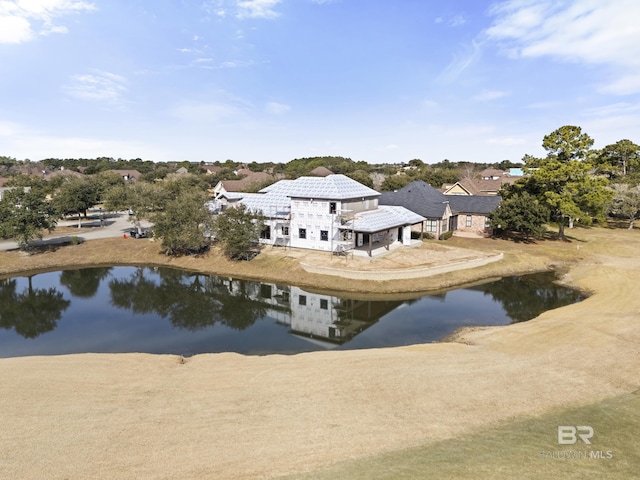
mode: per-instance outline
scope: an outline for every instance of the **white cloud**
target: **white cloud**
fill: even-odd
[[[495,18],[493,25],[485,31],[487,38],[499,42],[507,53],[514,57],[551,57],[564,61],[609,67],[608,75],[615,80],[599,87],[603,92],[623,95],[640,92],[640,76],[636,73],[640,67],[640,30],[637,26],[637,20],[640,16],[640,3],[636,0],[618,0],[606,2],[599,0],[574,0],[563,2],[548,0],[510,0],[493,6],[490,12]]]
[[[466,23],[466,19],[461,15],[457,15],[448,20],[448,24],[453,27],[457,27],[465,24]]]
[[[16,44],[28,41],[33,37],[33,33],[29,21],[23,17],[12,15],[2,15],[0,10],[0,43],[14,43]]]
[[[252,18],[257,18],[272,19],[278,17],[279,13],[274,10],[274,7],[278,5],[282,0],[239,0],[236,5],[238,9],[237,17],[241,19]]]
[[[440,83],[449,84],[458,78],[466,69],[480,58],[481,54],[480,44],[474,41],[473,41],[470,46],[466,47],[466,51],[460,54],[456,54],[453,60],[436,79]]]
[[[81,0],[1,0],[0,5],[0,43],[12,43],[16,44],[25,42],[34,38],[34,33],[36,29],[40,35],[47,35],[53,33],[67,33],[68,29],[64,26],[53,24],[56,18],[78,12],[95,10],[95,6],[89,2]]]
[[[481,101],[483,102],[495,100],[510,95],[510,92],[502,91],[490,91],[486,90],[473,97],[475,101]]]
[[[99,71],[95,71],[91,74],[75,75],[71,77],[71,84],[64,88],[70,96],[85,100],[110,102],[108,103],[115,104],[120,102],[123,94],[127,91],[125,86],[126,80],[124,77],[109,72]]]
[[[288,105],[275,102],[268,102],[265,107],[265,111],[270,114],[275,115],[282,115],[290,111],[291,107]]]

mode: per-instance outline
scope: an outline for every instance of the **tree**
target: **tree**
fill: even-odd
[[[154,224],[154,236],[162,239],[162,247],[167,255],[181,255],[193,251],[200,251],[209,244],[208,238],[213,226],[212,216],[205,204],[207,197],[206,193],[195,190],[186,190],[178,193],[176,197],[168,201],[165,208],[151,217]]]
[[[613,187],[615,192],[609,209],[609,213],[615,216],[622,217],[629,221],[628,229],[632,230],[636,219],[640,218],[640,186],[630,187],[625,184],[615,184]]]
[[[264,218],[261,213],[255,213],[247,209],[245,205],[241,204],[236,207],[226,209],[223,213],[217,216],[214,228],[216,239],[220,244],[225,256],[234,259],[248,258],[249,251],[253,245],[257,244],[259,240],[259,236],[263,228]]]
[[[587,160],[594,142],[590,136],[582,132],[581,127],[567,125],[560,128],[547,135],[543,139],[542,146],[547,152],[549,158],[554,158],[563,163],[566,163],[573,160]]]
[[[519,181],[526,191],[537,198],[540,203],[549,209],[551,219],[558,223],[558,239],[565,240],[565,227],[574,219],[579,219],[587,225],[593,220],[604,221],[604,212],[612,197],[612,191],[607,188],[608,180],[591,176],[591,165],[585,161],[591,154],[590,147],[594,141],[587,135],[582,133],[580,127],[565,126],[544,137],[543,146],[548,153],[546,157],[541,159],[526,155],[523,160],[530,176]]]
[[[154,213],[163,210],[170,196],[169,192],[161,186],[157,184],[151,184],[144,182],[137,182],[130,184],[118,185],[110,189],[105,193],[104,204],[104,208],[109,211],[115,211],[130,210],[130,219],[140,233],[142,231],[141,222],[144,219],[150,219]]]
[[[381,186],[381,191],[395,191],[401,189],[412,181],[414,179],[405,175],[392,175],[386,177]]]
[[[373,185],[373,180],[368,173],[362,170],[356,170],[352,172],[345,175],[350,178],[368,187],[373,189],[374,183]]]
[[[523,236],[527,240],[532,237],[537,238],[541,236],[545,231],[545,224],[549,218],[549,210],[528,192],[523,192],[516,192],[503,199],[495,210],[489,214],[490,225],[496,235],[514,232]]]
[[[625,176],[631,172],[638,172],[640,165],[640,146],[626,139],[604,147],[594,161],[595,168],[598,173],[606,175],[611,179],[621,176]]]
[[[96,182],[89,178],[83,178],[81,179],[75,178],[64,182],[54,197],[53,204],[60,216],[64,216],[72,214],[77,214],[78,218],[78,228],[81,228],[81,215],[86,216],[87,210],[95,205],[99,199],[99,194]]]
[[[0,203],[0,237],[13,239],[23,248],[27,248],[34,239],[42,239],[43,230],[51,231],[55,228],[58,216],[56,211],[50,203],[45,200],[45,192],[40,188],[20,188],[16,187],[6,192]]]

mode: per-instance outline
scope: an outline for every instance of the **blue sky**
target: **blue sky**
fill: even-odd
[[[474,0],[77,0],[0,0],[0,154],[22,159],[119,157],[169,161],[197,161],[286,162],[294,158],[322,155],[339,155],[372,163],[404,162],[417,157],[430,164],[441,160],[491,162],[507,159],[519,162],[524,154],[542,155],[541,138],[562,125],[578,125],[595,140],[596,148],[627,138],[640,144],[640,3],[636,0],[512,0],[495,2]]]

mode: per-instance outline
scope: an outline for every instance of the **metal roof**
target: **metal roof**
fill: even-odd
[[[378,192],[344,175],[339,174],[335,174],[324,177],[301,177],[292,181],[287,187],[289,197],[298,198],[311,198],[316,199],[339,200],[376,197],[380,195]]]
[[[254,212],[260,211],[265,217],[272,218],[287,218],[290,213],[291,203],[289,198],[276,190],[269,193],[246,194],[242,199],[240,203],[245,205],[248,209]]]
[[[356,214],[353,224],[353,230],[361,232],[373,233],[402,226],[411,225],[422,222],[425,218],[401,206],[380,206],[375,210],[366,211]]]

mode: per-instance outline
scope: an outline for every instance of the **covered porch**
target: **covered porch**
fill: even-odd
[[[340,236],[337,253],[349,251],[355,255],[367,255],[371,257],[379,255],[389,251],[393,247],[408,246],[412,245],[411,232],[412,225],[421,224],[425,218],[416,214],[403,207],[395,206],[380,206],[379,209],[357,213],[352,221],[341,227]]]

